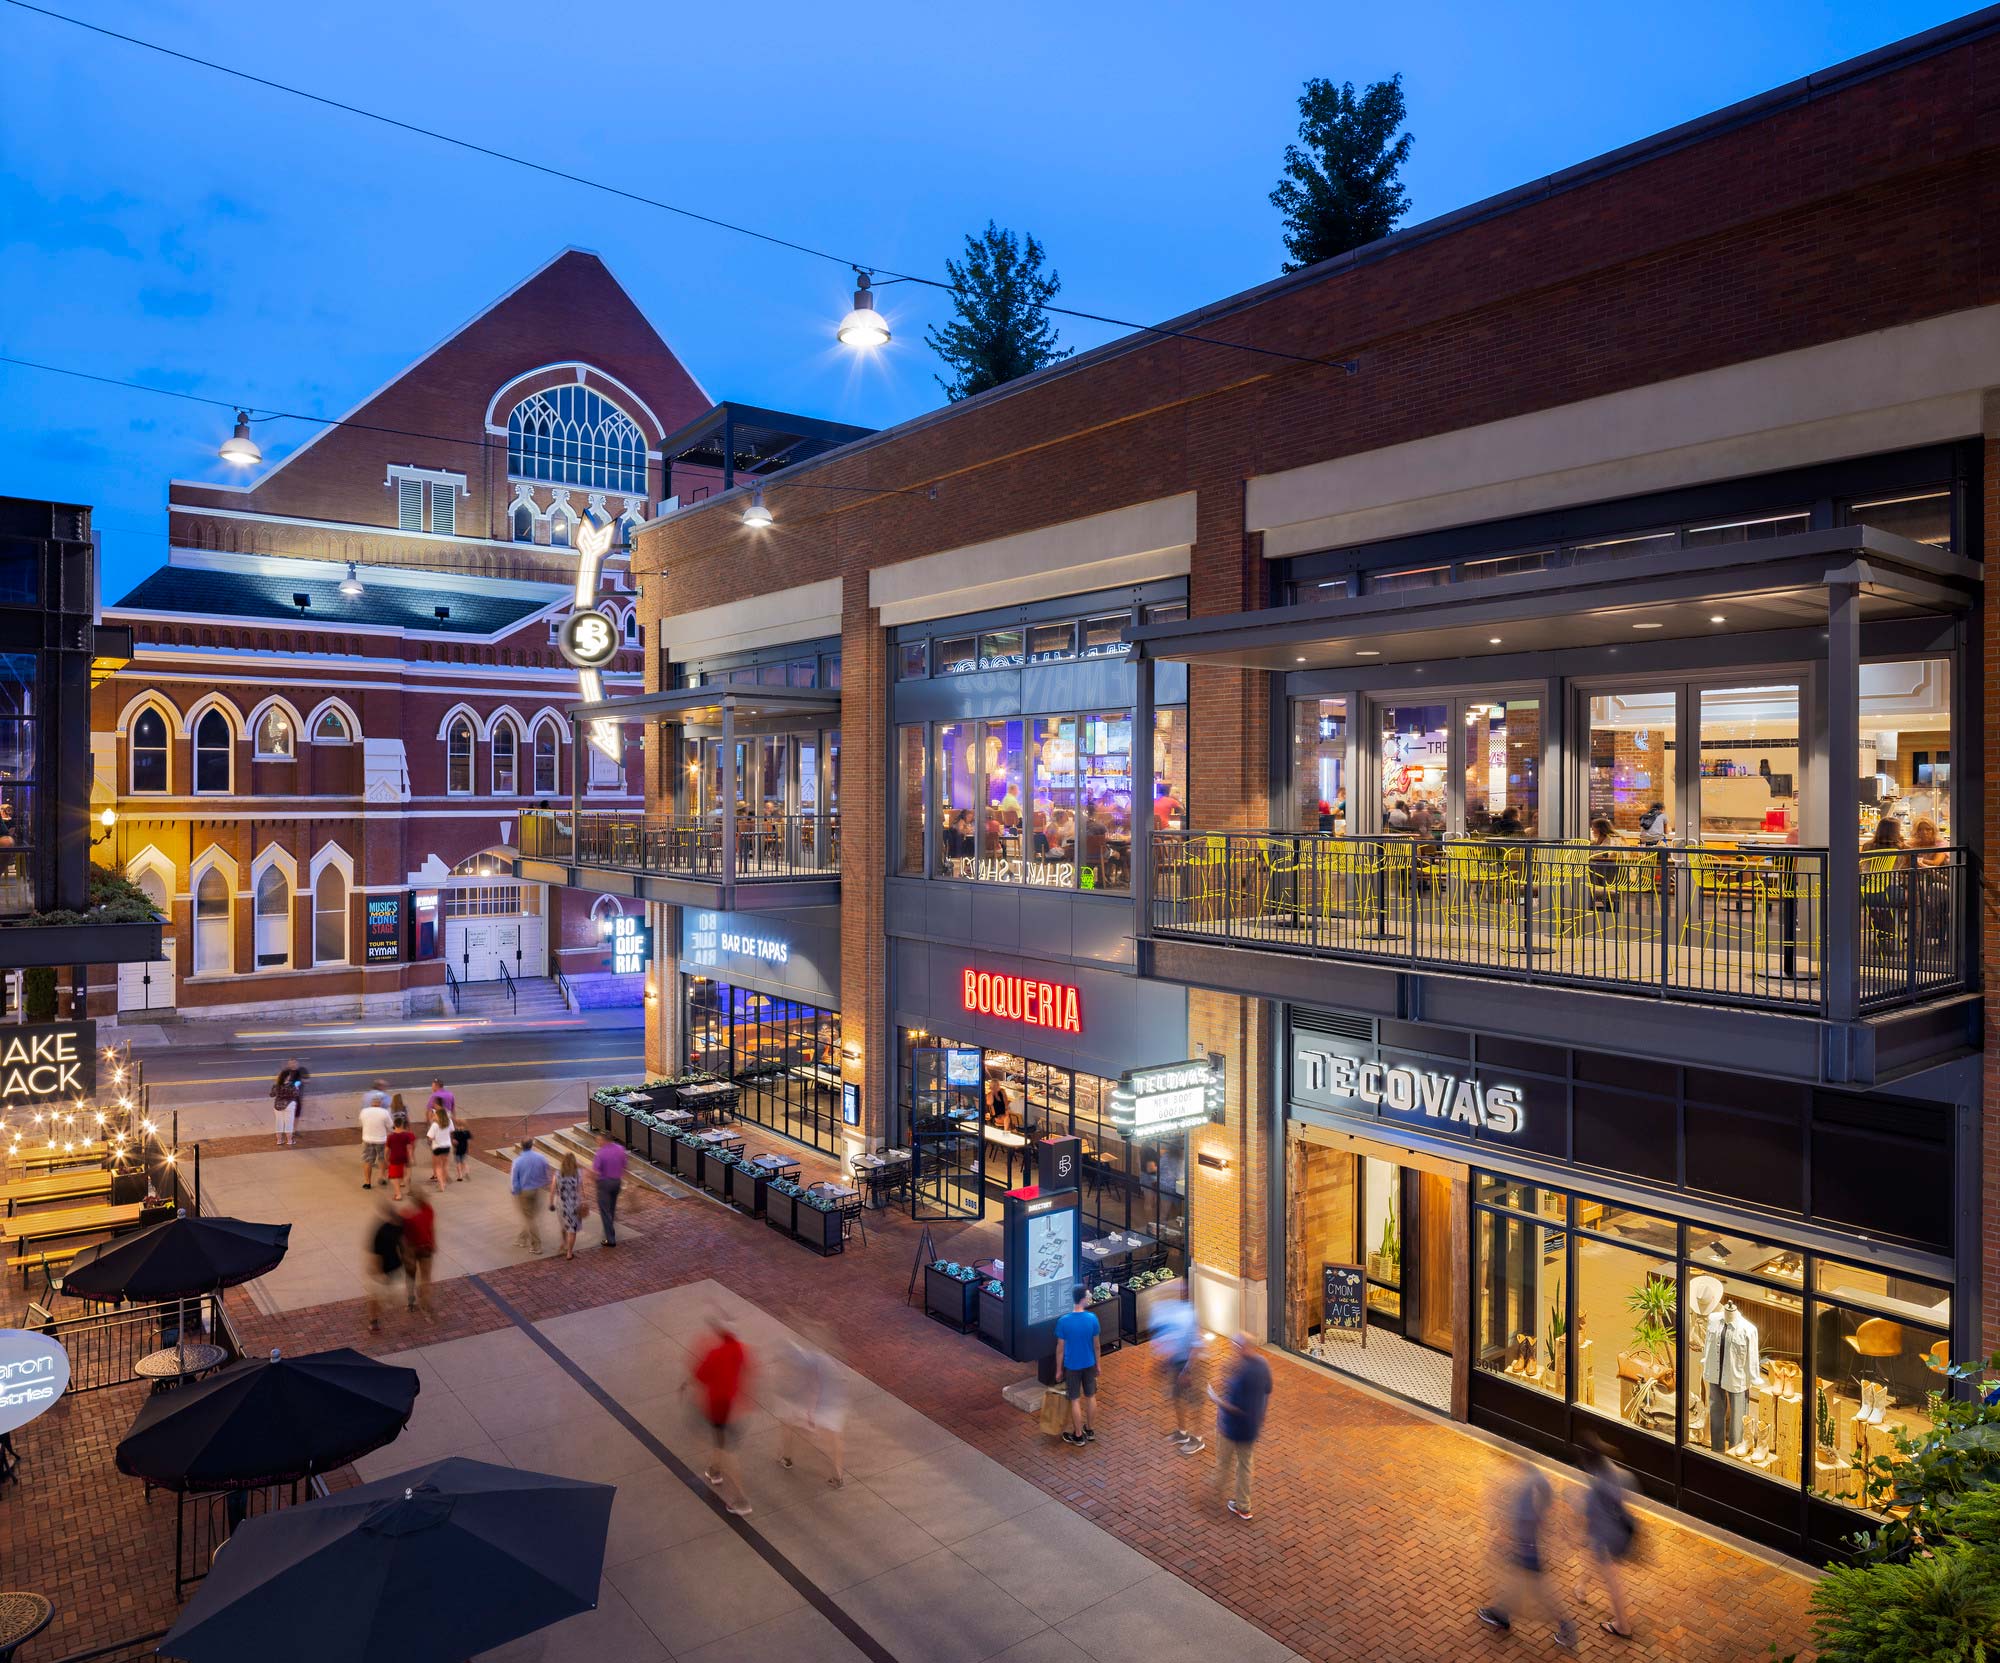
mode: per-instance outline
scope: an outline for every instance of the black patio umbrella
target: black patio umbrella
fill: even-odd
[[[248,1519],[231,1537],[158,1651],[186,1663],[240,1663],[244,1658],[281,1657],[292,1663],[455,1663],[596,1606],[614,1487],[504,1468],[454,1456],[368,1485]]]
[[[208,1378],[148,1399],[114,1454],[119,1471],[176,1491],[256,1488],[330,1470],[393,1442],[409,1421],[421,1382],[415,1370],[381,1363],[344,1347],[296,1358],[242,1359]]]
[[[160,1301],[184,1298],[244,1283],[273,1269],[287,1252],[291,1224],[265,1224],[190,1215],[184,1210],[173,1218],[77,1253],[64,1279],[65,1291],[92,1300]]]

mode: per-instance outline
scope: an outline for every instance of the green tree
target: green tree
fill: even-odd
[[[1294,271],[1388,235],[1410,205],[1399,175],[1413,145],[1412,135],[1401,130],[1406,112],[1400,73],[1357,94],[1352,81],[1337,86],[1322,77],[1309,79],[1299,100],[1299,143],[1286,145],[1284,176],[1269,199],[1285,216],[1284,242],[1291,259],[1282,269]]]
[[[957,315],[951,322],[927,331],[926,341],[954,374],[952,380],[936,377],[950,400],[956,401],[998,386],[1069,356],[1072,349],[1059,349],[1057,331],[1042,307],[1061,290],[1058,273],[1044,270],[1045,250],[1031,234],[1020,238],[990,221],[983,234],[967,236],[964,262],[946,260]]]

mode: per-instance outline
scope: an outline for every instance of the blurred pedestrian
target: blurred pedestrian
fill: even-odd
[[[1500,1492],[1498,1518],[1499,1588],[1491,1602],[1475,1613],[1483,1624],[1503,1631],[1512,1629],[1514,1614],[1532,1611],[1555,1625],[1555,1642],[1560,1648],[1575,1649],[1575,1626],[1562,1612],[1545,1577],[1544,1542],[1553,1501],[1553,1487],[1539,1468],[1521,1461]]]
[[[592,1161],[592,1170],[605,1247],[616,1246],[615,1216],[627,1164],[627,1155],[624,1145],[607,1138],[597,1149]]]
[[[582,1194],[582,1182],[577,1159],[573,1149],[564,1149],[551,1199],[551,1209],[560,1211],[561,1250],[565,1259],[573,1260],[577,1234],[587,1210]]]
[[[1097,1395],[1101,1326],[1095,1313],[1089,1310],[1089,1289],[1079,1283],[1072,1288],[1072,1311],[1057,1320],[1054,1329],[1058,1383],[1064,1385],[1070,1404],[1071,1427],[1062,1434],[1062,1441],[1073,1446],[1095,1442],[1094,1424]]]
[[[404,1187],[416,1138],[408,1125],[406,1116],[392,1113],[392,1125],[385,1144],[387,1175],[393,1198],[400,1202],[404,1196]]]
[[[380,1302],[404,1267],[402,1246],[404,1227],[400,1212],[392,1200],[384,1196],[376,1223],[370,1235],[365,1264],[366,1269],[368,1326],[371,1332],[380,1330]]]
[[[387,1139],[394,1126],[383,1082],[377,1081],[364,1096],[358,1118],[362,1144],[363,1190],[371,1188],[376,1169],[385,1165]]]
[[[1631,1615],[1623,1567],[1631,1557],[1637,1542],[1637,1522],[1627,1500],[1632,1487],[1630,1476],[1616,1462],[1611,1448],[1597,1432],[1587,1428],[1583,1435],[1587,1484],[1582,1503],[1584,1540],[1604,1586],[1612,1615],[1599,1625],[1608,1634],[1622,1638],[1632,1637]],[[1574,1596],[1580,1605],[1586,1598],[1585,1586],[1580,1578]]]
[[[430,1201],[412,1183],[409,1195],[402,1208],[404,1269],[408,1280],[408,1310],[422,1312],[427,1318],[431,1315],[429,1294],[436,1239],[435,1213]]]
[[[1205,1440],[1188,1429],[1189,1408],[1194,1398],[1193,1363],[1201,1343],[1201,1333],[1195,1309],[1189,1301],[1175,1299],[1154,1305],[1152,1345],[1168,1392],[1175,1428],[1172,1437],[1180,1453],[1193,1456],[1206,1447]]]
[[[467,1175],[467,1160],[471,1139],[470,1127],[462,1122],[454,1092],[446,1087],[441,1077],[434,1077],[428,1106],[433,1113],[442,1105],[448,1117],[451,1130],[450,1145],[453,1163],[453,1174],[457,1181],[464,1182]]]
[[[753,1510],[743,1488],[734,1449],[737,1412],[749,1369],[748,1353],[719,1313],[711,1318],[711,1331],[699,1339],[689,1380],[699,1391],[702,1411],[711,1435],[712,1447],[703,1477],[720,1494],[729,1513],[741,1517]]]
[[[523,1138],[510,1168],[510,1190],[521,1218],[522,1228],[516,1239],[516,1246],[530,1249],[538,1256],[542,1251],[540,1220],[543,1193],[552,1186],[553,1172],[549,1162],[536,1148],[531,1138]]]
[[[287,1061],[286,1068],[290,1076],[290,1094],[292,1102],[294,1131],[302,1119],[304,1111],[304,1089],[310,1074],[310,1070],[295,1058]]]
[[[1218,1493],[1231,1513],[1245,1521],[1252,1519],[1251,1494],[1254,1447],[1263,1429],[1272,1383],[1269,1367],[1247,1332],[1239,1331],[1232,1337],[1233,1359],[1221,1393],[1211,1386],[1208,1393],[1217,1406],[1218,1456],[1217,1481]]]
[[[822,1347],[794,1339],[787,1342],[780,1391],[779,1417],[782,1429],[778,1461],[783,1468],[792,1468],[802,1444],[817,1448],[824,1454],[832,1470],[826,1483],[835,1489],[844,1486],[844,1428],[849,1395],[848,1384],[838,1364]]]
[[[276,1147],[282,1148],[290,1146],[294,1140],[296,1103],[292,1089],[294,1063],[288,1062],[277,1074],[270,1091],[274,1116]]]
[[[452,1151],[453,1123],[449,1110],[443,1104],[433,1104],[428,1131],[428,1138],[432,1162],[431,1182],[436,1187],[442,1188],[448,1180],[447,1164]]]

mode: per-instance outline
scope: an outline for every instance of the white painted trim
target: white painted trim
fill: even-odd
[[[329,866],[339,869],[351,889],[353,885],[354,869],[353,858],[335,841],[329,840],[310,858],[309,871],[309,889],[316,891],[320,874]]]
[[[322,669],[331,664],[352,666],[352,676],[341,679],[283,677],[281,684],[288,687],[326,687],[435,694],[458,692],[486,697],[513,692],[528,698],[547,696],[548,688],[526,683],[571,682],[575,672],[551,667],[438,663],[415,660],[386,661],[361,655],[264,653],[253,649],[188,647],[173,643],[140,643],[134,655],[156,660],[184,660],[195,668],[121,669],[109,679],[151,680],[160,676],[178,679],[224,674],[232,682],[264,684],[281,678],[249,669],[218,671],[217,665],[295,666],[301,669]],[[486,677],[510,684],[497,688],[417,679],[429,674]],[[603,672],[607,683],[636,686],[643,682],[642,671]],[[369,679],[371,674],[395,679]]]
[[[1028,601],[1187,575],[1196,531],[1196,496],[1187,492],[874,569],[869,576],[869,598],[885,626],[940,618]]]
[[[503,550],[517,549],[526,546],[513,540],[470,535],[400,530],[394,526],[360,522],[334,521],[256,511],[168,502],[167,513],[384,537],[397,540],[412,540]],[[235,551],[200,550],[170,547],[170,554],[227,554]],[[272,554],[247,558],[285,559],[311,559],[303,556]],[[174,482],[190,484],[202,489],[231,489],[235,488],[191,482]],[[476,581],[499,582],[534,581],[511,579],[488,579]]]
[[[477,743],[486,736],[486,725],[480,714],[467,704],[460,702],[450,707],[441,718],[435,738],[441,743],[446,741],[449,729],[458,717],[464,716],[471,725],[475,742],[475,756]]]
[[[456,495],[469,497],[469,485],[465,474],[448,470],[432,469],[408,464],[387,464],[384,489],[404,480],[452,486]],[[450,534],[435,534],[452,540]]]
[[[202,696],[182,715],[179,730],[182,737],[192,739],[196,725],[210,707],[221,708],[230,724],[233,739],[239,741],[247,736],[241,711],[228,696],[219,691],[212,690]]]
[[[298,710],[291,700],[281,695],[273,694],[267,696],[253,708],[246,721],[246,729],[251,737],[254,760],[296,762],[299,748],[306,742],[306,730],[301,722]],[[282,708],[289,716],[293,726],[293,752],[289,755],[262,752],[257,743],[264,714],[274,707]]]
[[[1251,479],[1245,495],[1245,528],[1264,532],[1264,554],[1271,558],[1560,507],[1978,435],[1984,389],[2000,384],[2000,304],[1788,352]]]
[[[483,576],[469,573],[440,572],[382,562],[359,564],[364,583],[429,591],[441,589],[526,599],[547,599],[559,595],[567,597],[574,585],[548,580]],[[169,550],[169,565],[186,569],[219,570],[262,576],[295,576],[303,580],[336,581],[345,577],[347,562],[289,554],[195,549],[172,545]],[[490,545],[511,550],[523,545],[507,542]],[[440,541],[457,542],[466,540],[446,537]],[[240,515],[244,519],[264,516]],[[298,522],[319,525],[327,522]]]
[[[305,731],[306,742],[318,744],[346,743],[358,744],[363,736],[360,721],[352,706],[340,697],[326,697],[314,706],[307,720]],[[317,739],[316,734],[321,718],[330,711],[339,715],[347,724],[349,736],[346,741],[329,741]]]
[[[660,619],[657,644],[677,661],[774,644],[807,640],[841,633],[842,580],[830,578]]]
[[[140,875],[148,871],[162,874],[170,905],[172,900],[179,897],[177,869],[172,859],[151,842],[127,859],[124,866],[124,872],[129,881],[137,882]]]
[[[633,413],[620,402],[621,397],[635,405],[652,425],[651,446],[657,446],[670,432],[643,398],[625,383],[594,365],[581,360],[559,360],[519,374],[497,389],[486,409],[482,424],[489,434],[508,435],[507,423],[496,421],[503,397],[523,382],[545,373],[570,373],[576,383],[600,394],[630,418]],[[521,395],[506,406],[508,416],[528,395]],[[591,385],[584,376],[597,377],[606,385],[602,388]],[[649,446],[647,453],[649,459],[658,460],[661,453]]]
[[[183,731],[179,709],[168,696],[154,688],[149,687],[133,696],[121,711],[113,731],[117,737],[126,738],[130,724],[142,707],[150,703],[159,706],[168,728],[169,741],[175,731]],[[129,672],[120,672],[111,679],[118,679],[121,673],[127,679],[137,679]]]

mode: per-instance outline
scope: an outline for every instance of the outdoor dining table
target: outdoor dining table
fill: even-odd
[[[102,1162],[111,1151],[106,1144],[92,1142],[76,1145],[72,1148],[50,1146],[46,1144],[26,1145],[8,1155],[8,1165],[30,1171],[39,1170],[44,1171],[72,1167],[85,1167]]]
[[[1113,1230],[1102,1237],[1082,1244],[1080,1251],[1084,1257],[1099,1265],[1108,1265],[1129,1257],[1133,1252],[1152,1245],[1147,1238],[1130,1232]]]
[[[0,1219],[0,1245],[11,1246],[15,1244],[110,1231],[139,1221],[143,1210],[141,1202],[121,1205],[102,1205],[26,1214]]]
[[[188,1342],[175,1346],[168,1346],[139,1358],[133,1366],[135,1377],[155,1382],[156,1387],[194,1377],[218,1367],[228,1360],[228,1353],[223,1347],[207,1342]]]
[[[910,1161],[909,1150],[891,1150],[855,1156],[852,1163],[856,1176],[866,1183],[868,1194],[867,1203],[872,1209],[879,1210],[886,1206],[889,1192],[897,1181],[907,1175]]]
[[[8,1663],[19,1647],[42,1632],[52,1620],[54,1609],[52,1602],[44,1596],[30,1591],[0,1591],[0,1663]]]
[[[12,1217],[17,1205],[109,1195],[112,1187],[112,1174],[107,1170],[80,1170],[14,1180],[0,1186],[0,1200],[4,1200],[6,1216]]]

